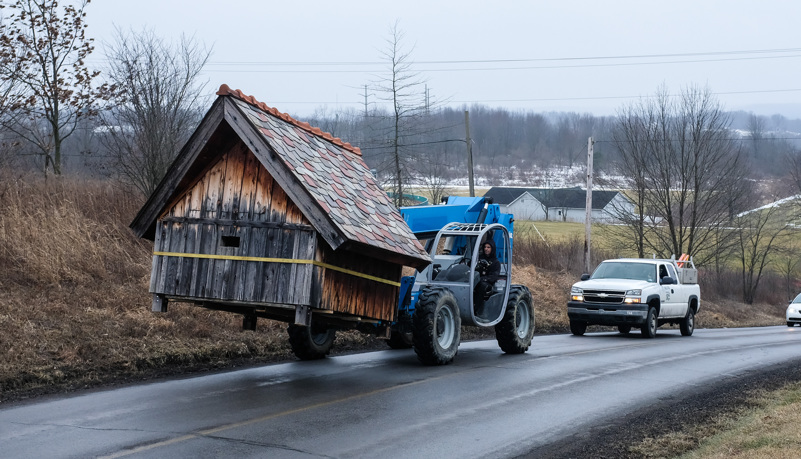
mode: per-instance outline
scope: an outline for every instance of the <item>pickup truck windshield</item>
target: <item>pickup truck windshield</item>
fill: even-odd
[[[645,263],[619,262],[602,262],[592,274],[591,279],[626,279],[641,280],[651,282],[656,282],[656,268],[655,264]]]

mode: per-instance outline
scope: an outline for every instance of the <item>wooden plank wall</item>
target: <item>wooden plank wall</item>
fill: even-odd
[[[399,287],[322,267],[316,266],[314,270],[313,290],[311,302],[314,307],[342,312],[375,319],[391,321],[395,320],[399,291]],[[342,268],[394,282],[400,282],[402,266],[351,252],[334,253],[321,240],[317,245],[317,260]]]
[[[245,145],[240,142],[217,162],[209,166],[188,189],[175,200],[158,221],[154,251],[162,252],[313,260],[317,239],[314,229]],[[154,256],[150,290],[154,293],[205,299],[231,300],[262,303],[309,304],[312,278],[312,264],[283,263],[162,256]]]

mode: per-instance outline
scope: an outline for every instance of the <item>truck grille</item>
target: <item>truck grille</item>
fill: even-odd
[[[590,290],[583,290],[584,301],[587,302],[598,303],[621,304],[625,296],[625,291],[612,291]]]

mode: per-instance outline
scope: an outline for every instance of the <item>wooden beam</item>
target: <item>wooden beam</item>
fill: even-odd
[[[388,261],[392,263],[410,267],[420,270],[422,270],[432,262],[420,258],[386,250],[370,245],[354,241],[350,241],[342,245],[340,250],[354,252],[383,261]]]
[[[286,230],[291,230],[314,231],[313,227],[309,225],[280,222],[241,220],[218,219],[210,218],[198,218],[188,217],[168,216],[160,220],[167,223],[196,224],[215,224],[221,226],[233,226],[257,228],[279,229]]]
[[[312,314],[311,310],[308,306],[302,305],[298,305],[295,309],[295,317],[294,324],[297,325],[307,326],[307,327],[311,325],[311,318]]]
[[[154,294],[152,302],[152,312],[167,312],[168,300],[162,295]]]

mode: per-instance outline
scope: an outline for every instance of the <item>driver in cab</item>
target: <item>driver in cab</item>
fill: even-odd
[[[484,301],[491,294],[493,285],[500,272],[501,265],[495,254],[496,249],[493,241],[489,239],[482,244],[482,249],[476,267],[476,272],[480,274],[480,279],[475,288],[474,293],[474,306],[476,310],[476,314],[480,315],[483,308]]]

